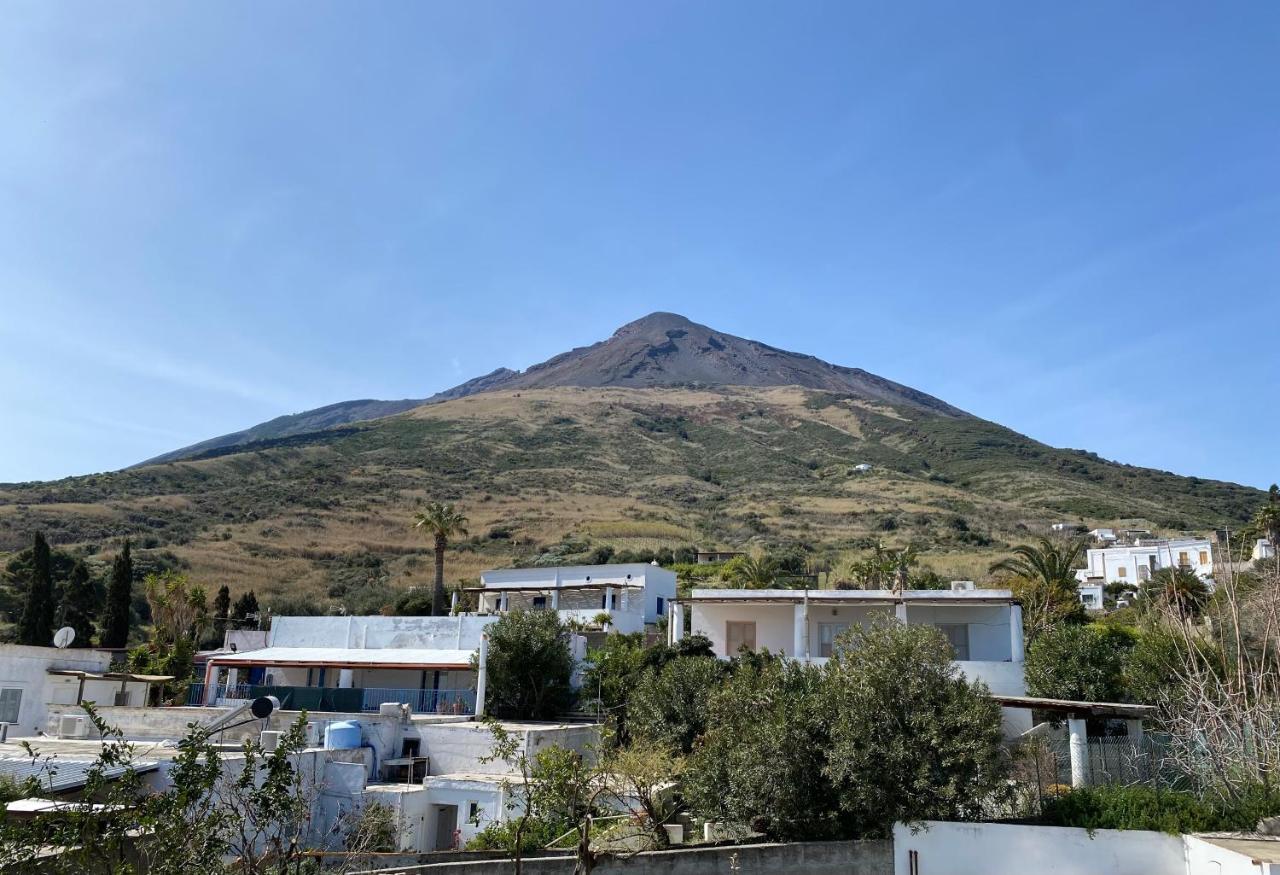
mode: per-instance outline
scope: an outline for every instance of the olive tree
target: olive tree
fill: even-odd
[[[486,711],[496,717],[520,719],[549,719],[567,710],[573,699],[571,681],[573,662],[569,647],[569,631],[559,620],[555,612],[515,610],[504,615],[486,630],[489,640],[487,670]],[[473,656],[473,669],[479,666]]]

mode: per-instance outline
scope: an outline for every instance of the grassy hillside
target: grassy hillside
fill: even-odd
[[[786,387],[707,390],[563,388],[486,393],[421,407],[386,419],[251,444],[238,450],[216,449],[195,459],[53,482],[0,486],[0,551],[21,549],[39,528],[58,546],[102,559],[127,535],[148,552],[184,566],[209,587],[254,588],[267,600],[304,596],[318,604],[341,600],[371,606],[431,577],[430,549],[407,525],[416,502],[435,499],[460,502],[471,518],[471,540],[449,558],[450,579],[469,578],[494,565],[577,558],[601,543],[620,549],[803,542],[836,561],[878,539],[927,543],[926,562],[943,573],[977,577],[993,556],[1059,518],[1106,525],[1134,521],[1169,530],[1204,530],[1245,520],[1263,498],[1257,490],[1115,464],[1085,453],[1053,449],[982,420],[936,416],[813,390]],[[851,471],[862,461],[875,466],[869,475]]]

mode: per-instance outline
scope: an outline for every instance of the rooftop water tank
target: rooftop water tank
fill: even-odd
[[[360,724],[353,721],[336,721],[327,725],[324,735],[324,748],[329,750],[344,749],[355,749],[360,747],[362,737]]]

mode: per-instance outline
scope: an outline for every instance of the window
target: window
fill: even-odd
[[[545,610],[547,605],[547,600],[546,596],[535,596],[532,600],[532,606],[533,610]]]
[[[1127,567],[1120,567],[1117,571],[1117,577],[1122,578],[1127,577]]]
[[[836,638],[848,629],[849,623],[818,623],[819,657],[830,657],[834,655],[834,643]]]
[[[18,722],[22,695],[22,688],[6,688],[0,690],[0,722],[14,724]]]
[[[1185,567],[1189,566],[1189,557],[1188,553],[1184,551],[1180,551],[1179,554],[1178,565],[1181,567]]]
[[[1147,565],[1138,565],[1138,574],[1139,580],[1144,581],[1149,580],[1151,575],[1151,568]]]
[[[748,650],[754,650],[756,646],[756,622],[743,622],[727,621],[726,626],[726,655],[734,656],[744,647]]]
[[[1201,550],[1199,553],[1199,563],[1202,567],[1210,564],[1209,555],[1208,551]]]
[[[969,637],[967,624],[937,624],[936,626],[944,635],[954,650],[954,659],[961,661],[969,660]]]
[[[468,822],[478,825],[480,820],[481,810],[478,801],[469,801],[467,804],[467,818]]]
[[[663,616],[665,612],[665,598],[658,596],[656,602],[656,611],[658,616]]]

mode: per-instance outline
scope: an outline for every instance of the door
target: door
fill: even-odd
[[[726,622],[726,655],[735,656],[744,647],[748,650],[754,650],[756,646],[756,624],[753,620],[749,622],[730,621]]]
[[[456,837],[458,809],[456,805],[440,805],[437,810],[437,816],[435,850],[447,850],[454,849],[457,843]]]

